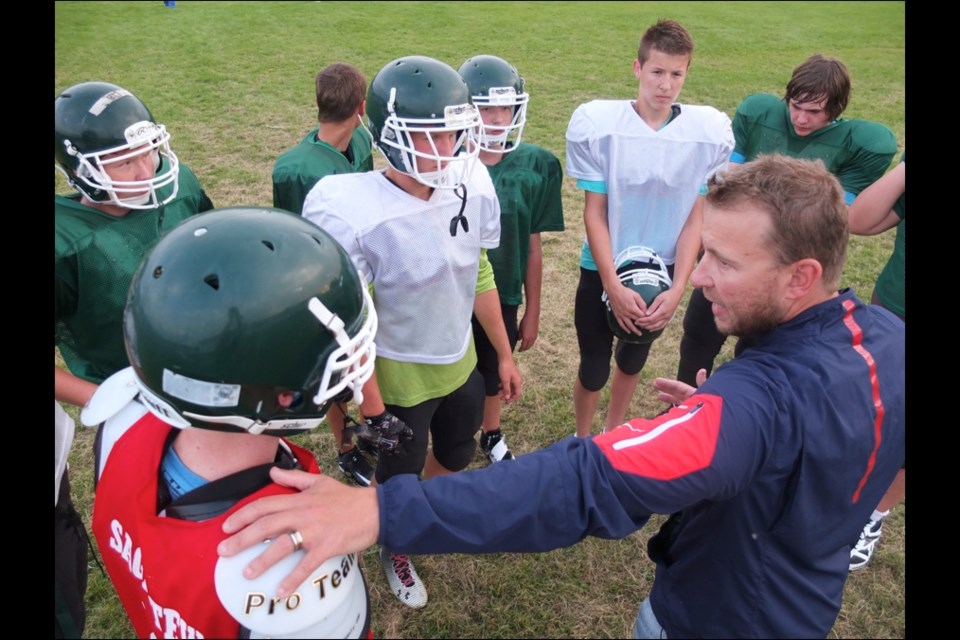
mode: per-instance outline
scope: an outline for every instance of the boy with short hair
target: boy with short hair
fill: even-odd
[[[306,195],[320,179],[328,175],[369,171],[373,169],[372,146],[369,131],[361,124],[365,106],[367,83],[364,74],[352,64],[337,62],[324,67],[317,75],[315,83],[318,125],[295,146],[277,158],[272,175],[274,206],[301,215]],[[368,452],[374,459],[374,464],[348,439],[344,441],[345,406],[337,402],[327,415],[327,421],[339,447],[338,466],[345,475],[361,486],[368,486],[373,478],[376,452]]]
[[[567,172],[585,192],[584,221],[587,235],[580,258],[581,274],[575,302],[575,319],[581,360],[573,391],[577,436],[589,436],[602,390],[609,376],[614,334],[608,322],[608,309],[625,335],[641,336],[645,332],[656,333],[667,325],[680,302],[699,250],[702,197],[707,179],[726,165],[734,143],[729,116],[710,106],[683,105],[676,102],[689,70],[694,45],[690,34],[677,22],[662,19],[643,33],[633,67],[639,86],[636,100],[596,100],[580,106],[574,113],[567,128]],[[652,342],[618,339],[614,354],[616,363],[605,425],[607,431],[623,422]],[[614,258],[630,248],[650,249],[665,263],[673,284],[649,304],[620,280]]]

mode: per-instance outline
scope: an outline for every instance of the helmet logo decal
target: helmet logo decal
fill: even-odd
[[[164,369],[162,385],[165,392],[171,395],[196,405],[212,407],[234,407],[239,405],[241,385],[207,382],[193,379]]]
[[[124,137],[131,146],[137,145],[137,146],[149,143],[160,137],[161,132],[158,126],[152,122],[142,121],[131,125],[124,130]]]
[[[134,94],[124,89],[119,88],[105,94],[92,104],[89,110],[89,113],[95,116],[101,115],[104,110],[114,102],[124,97],[131,96]]]
[[[477,108],[470,104],[462,104],[460,105],[452,105],[444,107],[444,118],[446,126],[452,128],[469,128],[475,126],[478,115]]]
[[[514,87],[491,87],[488,92],[489,96],[489,100],[488,104],[492,106],[515,106],[517,102],[516,91]]]

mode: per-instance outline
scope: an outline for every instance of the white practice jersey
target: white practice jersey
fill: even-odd
[[[595,100],[577,107],[568,125],[566,170],[569,176],[580,180],[604,183],[608,200],[608,222],[613,256],[633,245],[642,245],[655,250],[667,264],[674,264],[678,237],[702,187],[710,176],[727,165],[734,143],[730,117],[710,106],[677,105],[681,112],[661,130],[653,130],[636,113],[630,101]]]
[[[380,323],[376,337],[377,355],[399,361],[443,365],[461,360],[468,349],[481,250],[498,247],[500,234],[500,206],[488,171],[478,164],[466,182],[466,203],[463,207],[462,190],[436,189],[427,201],[414,197],[387,180],[382,172],[332,175],[321,179],[307,195],[302,215],[327,231],[346,249],[360,273],[373,285],[373,296]],[[462,209],[468,230],[459,222],[453,236],[452,223]]]

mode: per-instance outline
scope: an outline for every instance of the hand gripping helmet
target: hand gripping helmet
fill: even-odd
[[[434,188],[456,188],[468,178],[479,150],[477,145],[481,124],[479,113],[471,103],[466,83],[455,70],[443,62],[425,56],[408,56],[391,61],[378,72],[369,86],[366,108],[370,130],[377,147],[394,169],[410,175],[421,183]],[[430,133],[455,132],[457,136],[453,149],[446,156],[439,152]],[[413,137],[414,133],[426,133],[431,151],[415,150]],[[418,157],[425,160],[426,170],[421,170],[417,162]]]
[[[467,84],[474,105],[480,108],[487,106],[505,106],[514,108],[510,125],[498,126],[491,131],[489,125],[483,124],[480,139],[480,148],[485,151],[496,153],[508,153],[520,144],[523,129],[526,122],[526,113],[529,96],[524,90],[524,81],[515,67],[499,57],[488,55],[480,55],[469,58],[461,66],[458,71]]]
[[[142,399],[156,416],[175,426],[279,435],[295,434],[318,426],[332,401],[353,398],[359,403],[361,386],[372,375],[375,355],[376,314],[366,286],[343,249],[330,235],[306,219],[274,209],[241,207],[213,211],[188,218],[174,228],[149,252],[133,278],[124,313],[124,340]]]
[[[620,282],[640,295],[648,307],[659,294],[669,289],[672,284],[668,269],[655,251],[646,247],[638,246],[631,246],[621,252],[616,258],[617,272]],[[629,343],[640,344],[650,344],[663,333],[663,329],[655,331],[644,331],[639,335],[627,332],[619,325],[609,303],[606,292],[601,296],[606,305],[607,322],[614,335],[619,339]]]
[[[55,168],[63,173],[70,184],[93,202],[109,203],[129,209],[152,209],[166,203],[175,198],[178,188],[179,161],[168,145],[170,136],[163,125],[156,124],[148,108],[133,94],[117,85],[101,82],[85,82],[66,89],[55,98]],[[117,181],[111,178],[106,169],[146,152],[153,153],[154,175],[146,180]],[[162,198],[158,191],[169,185],[174,185]]]

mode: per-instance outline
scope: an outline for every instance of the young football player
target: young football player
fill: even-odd
[[[524,81],[515,67],[504,59],[491,55],[477,55],[466,60],[459,68],[482,120],[478,159],[486,166],[495,186],[501,210],[499,247],[488,251],[487,255],[492,265],[504,322],[511,347],[524,352],[533,346],[539,333],[542,268],[541,232],[564,231],[561,189],[563,176],[561,164],[554,154],[539,146],[521,141],[529,100]],[[480,448],[492,463],[513,458],[500,427],[502,404],[499,395],[498,355],[475,316],[473,326],[479,371],[484,379],[486,393]],[[521,302],[524,306],[523,317],[518,321],[518,312]]]

